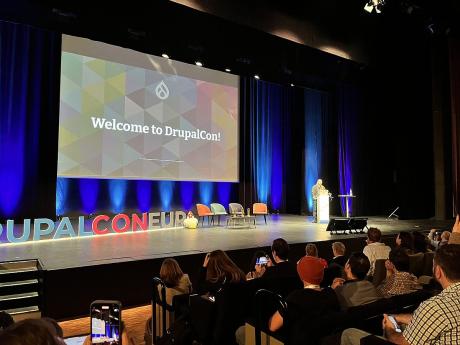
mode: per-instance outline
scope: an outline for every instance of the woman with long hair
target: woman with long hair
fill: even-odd
[[[206,268],[205,280],[206,280],[208,286],[214,286],[218,287],[223,284],[228,283],[238,283],[246,280],[245,276],[243,272],[228,256],[224,251],[220,250],[216,250],[212,252],[207,254],[204,262],[203,267]]]
[[[397,247],[403,249],[406,253],[410,255],[414,253],[414,239],[413,235],[409,232],[401,231],[398,235],[396,239],[396,243]]]
[[[175,259],[171,258],[166,258],[163,262],[160,269],[160,276],[161,280],[165,283],[166,289],[166,302],[170,305],[172,304],[172,300],[174,296],[182,294],[187,294],[191,293],[192,289],[192,285],[188,275],[184,274],[178,263]]]

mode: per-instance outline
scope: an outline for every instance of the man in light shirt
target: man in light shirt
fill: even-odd
[[[369,276],[373,276],[374,272],[375,264],[376,260],[381,259],[387,260],[389,258],[389,254],[392,248],[379,241],[381,240],[381,232],[378,228],[374,228],[370,227],[368,231],[368,238],[366,241],[367,245],[364,247],[363,252],[368,258],[370,262],[370,269],[368,273]]]

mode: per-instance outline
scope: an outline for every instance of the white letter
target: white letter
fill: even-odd
[[[169,136],[172,135],[172,128],[169,126],[165,126],[165,136]]]
[[[99,118],[91,117],[93,126],[93,128],[103,128],[104,124],[105,121],[107,121],[103,118]]]

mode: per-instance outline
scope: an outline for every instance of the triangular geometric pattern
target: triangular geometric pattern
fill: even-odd
[[[238,88],[156,71],[63,51],[61,65],[61,88],[58,175],[70,177],[130,178],[160,180],[179,180],[238,181]],[[194,136],[209,133],[220,133],[221,141],[209,141],[190,137],[185,141],[185,130]],[[158,90],[162,83],[167,87],[167,97],[159,97]],[[103,128],[95,127],[93,121],[103,121]],[[152,133],[152,127],[162,131]]]

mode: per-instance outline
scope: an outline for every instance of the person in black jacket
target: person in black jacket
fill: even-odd
[[[297,273],[296,264],[288,260],[289,246],[287,242],[282,237],[274,240],[271,248],[274,261],[266,270],[265,272],[259,280],[261,288],[264,288],[286,297],[293,290],[302,287],[302,283]]]
[[[199,281],[199,289],[201,294],[205,294],[213,302],[215,306],[212,317],[213,325],[209,331],[212,332],[212,344],[227,345],[236,344],[235,332],[238,327],[244,325],[245,320],[247,303],[246,296],[246,278],[244,273],[228,256],[223,250],[216,250],[206,255],[200,274]]]

